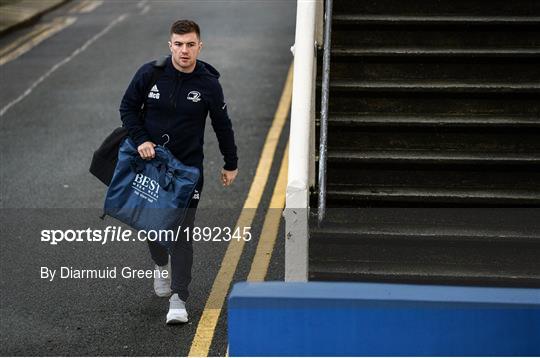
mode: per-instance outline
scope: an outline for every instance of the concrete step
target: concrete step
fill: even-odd
[[[438,241],[442,240],[452,242],[471,241],[481,243],[492,242],[521,243],[540,244],[540,208],[378,208],[360,207],[358,208],[331,208],[326,213],[326,219],[320,228],[315,221],[316,217],[316,208],[311,212],[311,234],[313,239],[322,238],[329,238],[333,240],[393,240]]]
[[[490,82],[476,81],[472,82],[458,81],[415,80],[390,80],[386,81],[380,80],[374,81],[356,80],[350,79],[330,80],[330,92],[334,95],[337,91],[342,92],[349,91],[358,93],[367,92],[374,93],[378,92],[387,93],[396,93],[405,92],[411,94],[424,93],[451,94],[478,94],[489,95],[524,94],[535,95],[540,98],[540,82],[527,82],[523,83],[505,82]]]
[[[349,80],[361,82],[367,81],[374,82],[414,82],[418,81],[423,85],[427,83],[462,83],[501,84],[519,85],[529,83],[535,85],[540,84],[540,57],[522,57],[518,59],[514,57],[500,57],[496,58],[480,57],[471,58],[463,57],[456,57],[440,58],[430,57],[420,58],[415,56],[395,57],[391,58],[371,57],[362,58],[353,56],[334,56],[331,60],[331,83],[338,83]]]
[[[540,118],[532,116],[513,116],[489,115],[444,115],[432,114],[422,115],[400,114],[386,114],[382,113],[378,114],[366,113],[331,113],[328,119],[328,125],[333,128],[344,128],[341,130],[350,130],[350,127],[374,128],[387,128],[392,127],[396,128],[417,127],[424,128],[428,127],[447,128],[499,128],[503,129],[510,128],[528,128],[532,129],[536,128],[540,128]],[[315,124],[319,125],[319,118]]]
[[[503,85],[491,87],[482,83],[461,85],[458,83],[442,82],[438,85],[424,81],[425,85],[415,90],[414,83],[407,82],[401,87],[399,82],[363,83],[353,82],[342,85],[338,84],[335,88],[331,89],[329,107],[330,113],[369,113],[373,115],[378,115],[382,114],[423,116],[435,114],[443,116],[455,115],[466,116],[521,116],[539,118],[540,108],[540,97],[537,84],[531,87],[522,84],[517,86],[518,91],[523,93],[514,93],[511,86],[506,87]],[[320,113],[320,101],[316,100],[316,113]],[[320,98],[320,88],[317,88],[317,98]]]
[[[350,0],[334,0],[333,14],[391,15],[404,16],[422,16],[426,15],[435,16],[540,16],[540,3],[535,0],[518,0],[514,1],[500,0],[483,0],[479,1],[457,0],[418,0],[411,2],[398,2],[394,0],[370,0],[366,1]]]
[[[348,223],[342,224],[325,224],[322,229],[313,228],[310,233],[310,239],[312,244],[352,244],[361,242],[365,244],[371,242],[380,244],[383,241],[390,243],[410,243],[431,242],[439,244],[443,242],[459,243],[472,242],[485,246],[489,243],[524,244],[529,244],[540,245],[540,237],[537,235],[529,235],[510,230],[505,231],[487,230],[473,230],[469,228],[450,228],[444,229],[439,226],[415,225],[410,223],[397,225],[377,225],[361,226],[357,224]]]
[[[511,263],[506,265],[511,267],[501,272],[499,265],[471,265],[467,266],[459,265],[429,264],[421,263],[414,265],[410,263],[406,266],[401,262],[390,263],[364,262],[339,260],[331,261],[314,259],[317,250],[313,249],[310,253],[309,270],[308,276],[310,281],[354,281],[423,284],[450,285],[497,286],[514,287],[540,287],[540,276],[537,272],[533,272],[528,268],[521,269],[512,267]]]
[[[540,213],[537,208],[373,208],[328,209],[326,219],[321,227],[316,226],[314,211],[310,228],[310,263],[309,274],[311,280],[362,280],[388,282],[414,282],[418,283],[529,286],[540,286],[540,265],[537,258],[540,253]]]
[[[390,27],[364,27],[355,25],[348,27],[336,27],[332,34],[332,46],[339,48],[349,47],[356,48],[371,48],[375,47],[388,48],[398,47],[403,48],[414,47],[438,49],[455,48],[472,50],[490,49],[494,48],[505,49],[525,48],[538,49],[540,38],[540,26],[530,26],[522,28],[509,28],[509,26],[460,28],[450,27],[441,28],[436,26],[427,27],[419,27],[415,26],[398,28],[394,26]]]
[[[448,127],[427,126],[419,128],[410,126],[396,127],[387,126],[378,128],[357,126],[351,127],[332,127],[328,135],[328,150],[333,151],[384,151],[389,150],[402,152],[409,151],[431,151],[436,155],[443,153],[457,155],[471,153],[511,157],[537,156],[540,151],[540,132],[537,128],[523,129],[519,128],[505,129],[494,127],[488,128]],[[318,139],[318,129],[316,133]]]
[[[516,115],[537,117],[540,112],[540,82],[484,82],[480,80],[474,81],[433,81],[428,79],[422,80],[364,81],[352,79],[331,80],[329,108],[330,112],[367,112],[376,114],[383,113],[396,113],[422,115],[436,113],[442,115],[458,114],[463,115]],[[320,113],[320,102],[316,101],[316,111]],[[318,98],[320,95],[320,83],[316,89]]]
[[[376,205],[420,205],[430,206],[434,205],[465,206],[540,206],[540,190],[524,188],[520,189],[470,188],[457,187],[459,188],[428,187],[368,186],[340,184],[327,184],[327,202],[329,207]]]
[[[327,186],[342,185],[365,188],[398,188],[419,186],[424,188],[437,190],[441,188],[456,190],[473,190],[490,192],[492,190],[520,190],[524,188],[533,192],[540,192],[540,166],[536,157],[529,162],[513,157],[487,158],[490,156],[442,156],[417,154],[404,155],[393,153],[375,152],[355,153],[353,157],[342,157],[343,152],[330,152],[327,159]]]
[[[449,152],[417,151],[362,151],[330,150],[327,155],[328,161],[335,163],[340,163],[348,165],[356,165],[361,166],[364,164],[392,164],[415,165],[441,165],[448,166],[452,165],[497,166],[501,165],[508,166],[528,166],[535,165],[540,171],[540,153],[526,153],[522,154],[506,153],[469,153],[459,152],[455,153]]]
[[[344,13],[337,13],[333,16],[332,23],[333,27],[338,29],[342,27],[358,26],[367,27],[371,26],[374,27],[411,27],[415,26],[428,27],[492,27],[496,26],[527,27],[531,27],[540,26],[540,16],[485,16],[445,15],[447,16],[433,15],[416,16],[410,15],[383,15]]]
[[[368,57],[389,58],[436,58],[445,61],[454,58],[466,58],[470,59],[475,58],[502,58],[521,59],[525,58],[536,59],[540,56],[540,48],[536,47],[514,47],[502,48],[496,47],[468,48],[452,47],[447,45],[446,47],[440,45],[429,47],[427,46],[421,47],[417,45],[392,47],[388,46],[380,47],[367,46],[357,47],[340,47],[333,44],[331,54],[333,59],[340,57],[353,57],[364,58]]]

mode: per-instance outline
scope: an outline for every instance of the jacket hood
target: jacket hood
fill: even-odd
[[[205,73],[216,78],[220,78],[220,73],[211,65],[203,61],[199,60],[197,60],[197,64],[196,68],[194,72],[201,72],[201,74]]]

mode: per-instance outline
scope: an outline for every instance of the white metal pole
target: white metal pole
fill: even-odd
[[[296,29],[294,51],[294,72],[290,131],[288,184],[287,188],[285,213],[286,227],[285,258],[285,281],[307,281],[308,275],[308,215],[309,185],[310,133],[312,117],[312,93],[315,80],[313,76],[315,60],[315,33],[317,0],[298,0],[297,7]]]

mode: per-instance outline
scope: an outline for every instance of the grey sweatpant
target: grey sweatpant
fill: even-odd
[[[179,298],[185,302],[189,296],[189,292],[188,287],[191,281],[191,273],[193,261],[193,240],[185,235],[179,239],[174,243],[170,253],[171,261],[171,291],[178,294]],[[183,234],[186,227],[190,228],[189,232],[191,233],[194,226],[195,217],[203,186],[203,177],[202,174],[183,222],[181,231]],[[151,256],[154,262],[159,266],[166,266],[169,260],[169,254],[165,248],[157,242],[147,240]]]

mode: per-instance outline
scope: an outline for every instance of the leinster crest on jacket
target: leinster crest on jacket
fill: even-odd
[[[187,96],[187,99],[195,103],[200,101],[201,100],[201,96],[200,92],[196,91],[190,91]]]

